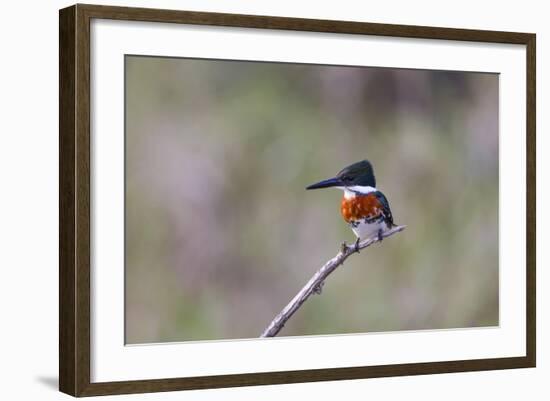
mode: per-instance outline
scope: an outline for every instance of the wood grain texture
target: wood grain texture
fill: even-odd
[[[71,394],[76,393],[74,373],[76,369],[75,356],[76,348],[75,315],[76,309],[75,264],[75,163],[75,115],[74,111],[76,99],[75,68],[75,7],[60,11],[59,54],[59,124],[60,128],[59,147],[59,285],[59,387],[61,391]]]
[[[75,201],[76,207],[75,214],[76,224],[76,286],[77,298],[76,331],[77,335],[76,360],[76,390],[78,395],[82,395],[90,383],[90,291],[90,177],[90,21],[89,17],[76,6],[76,105],[75,109],[76,121],[75,149],[76,153],[75,163],[76,167]]]
[[[536,212],[535,161],[536,79],[535,34],[353,22],[165,10],[87,5],[78,5],[61,10],[59,15],[60,75],[59,121],[60,125],[59,216],[60,229],[59,240],[60,263],[59,294],[60,323],[59,330],[59,385],[61,391],[76,396],[84,396],[272,384],[368,378],[377,377],[518,368],[536,366],[536,336],[535,304],[536,270],[535,261],[536,241],[535,226]],[[90,18],[188,24],[349,34],[356,34],[410,38],[504,43],[525,45],[527,49],[527,228],[527,291],[526,356],[522,357],[389,365],[211,376],[95,383],[90,382],[90,110]]]
[[[278,384],[325,381],[332,380],[347,380],[371,378],[461,372],[531,367],[524,356],[515,358],[506,358],[452,361],[390,365],[383,365],[363,367],[335,368],[243,374],[235,374],[219,376],[207,376],[188,378],[162,379],[93,383],[79,395],[92,396],[112,394],[122,394],[203,389]]]
[[[343,21],[295,18],[203,12],[138,8],[78,4],[79,9],[88,14],[90,17],[137,21],[162,22],[234,27],[287,30],[352,34],[364,34],[380,36],[392,36],[408,38],[417,38],[506,43],[525,44],[529,39],[530,34],[512,32],[434,27]]]
[[[533,34],[529,36],[527,43],[527,74],[526,78],[527,96],[527,175],[527,184],[526,203],[527,207],[526,232],[526,292],[527,296],[526,309],[527,358],[532,367],[536,366],[536,36]]]
[[[90,384],[90,171],[89,164],[90,160],[89,83],[89,19],[76,5],[59,11],[60,35],[60,171],[60,267],[60,345],[59,387],[61,391],[73,395],[80,395]]]

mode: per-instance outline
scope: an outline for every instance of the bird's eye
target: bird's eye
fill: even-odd
[[[345,182],[350,182],[352,178],[350,177],[352,176],[346,175],[342,176],[341,179]]]

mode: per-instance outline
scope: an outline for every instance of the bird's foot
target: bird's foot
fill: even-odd
[[[346,242],[347,241],[343,241],[341,244],[340,249],[341,253],[345,253],[348,248],[348,246]]]
[[[379,242],[382,242],[383,238],[383,234],[382,236],[383,232],[382,229],[379,229],[378,232],[378,238],[377,238]]]
[[[358,253],[360,253],[360,249],[359,246],[360,242],[360,238],[358,237],[355,242],[354,247],[354,251]]]
[[[313,292],[318,295],[320,295],[322,293],[322,289],[324,285],[324,281],[320,283],[315,287],[314,286]]]

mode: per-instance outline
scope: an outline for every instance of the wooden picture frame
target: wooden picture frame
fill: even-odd
[[[59,391],[75,396],[86,396],[242,386],[352,379],[531,367],[535,366],[536,344],[535,291],[536,286],[535,259],[536,244],[535,129],[536,112],[535,105],[535,57],[536,39],[535,34],[337,21],[134,8],[87,5],[79,4],[60,10],[59,20],[60,70],[59,81],[60,165],[59,222],[60,226],[59,359]],[[389,365],[271,372],[108,382],[91,382],[90,369],[91,360],[90,307],[90,175],[90,21],[96,19],[101,19],[215,26],[350,34],[513,44],[526,45],[526,100],[527,183],[526,270],[526,356],[461,360]]]

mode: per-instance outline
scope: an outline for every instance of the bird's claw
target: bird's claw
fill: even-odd
[[[322,288],[324,285],[324,281],[322,282],[316,286],[314,287],[313,292],[316,294],[320,295],[322,292]]]
[[[360,238],[358,237],[355,242],[354,247],[354,251],[358,253],[360,253],[360,249],[359,246],[360,242]]]
[[[382,242],[383,238],[383,234],[382,236],[383,232],[382,229],[379,229],[378,232],[378,238],[377,238],[379,242]]]
[[[348,246],[345,240],[341,243],[340,250],[343,253],[345,253],[348,248]]]

